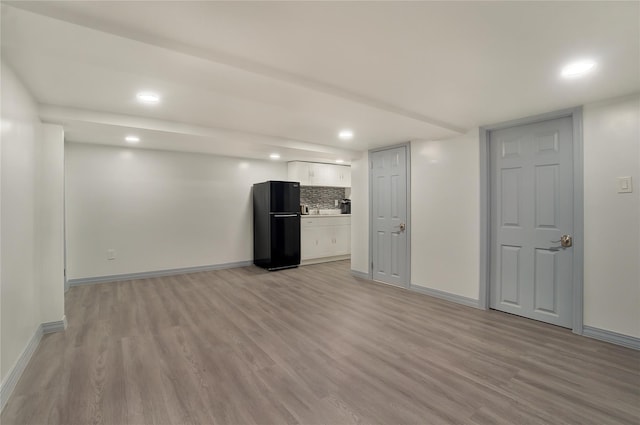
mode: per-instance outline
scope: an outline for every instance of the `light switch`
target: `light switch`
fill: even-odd
[[[108,249],[107,252],[107,260],[115,260],[116,256],[116,252],[115,249]]]
[[[627,176],[623,177],[618,177],[618,193],[631,193],[633,192],[632,183],[632,177],[630,176]]]

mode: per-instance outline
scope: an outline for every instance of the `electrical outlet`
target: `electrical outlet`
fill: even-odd
[[[114,249],[108,249],[107,252],[107,260],[115,260],[116,256],[116,250]]]
[[[627,176],[623,177],[618,177],[618,193],[632,193],[633,191],[632,181],[632,177],[630,176]]]

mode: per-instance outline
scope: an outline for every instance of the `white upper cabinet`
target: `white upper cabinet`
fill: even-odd
[[[350,167],[346,166],[335,166],[338,171],[339,186],[342,187],[351,187],[351,174]]]
[[[310,167],[311,163],[305,162],[288,162],[288,180],[293,181],[299,181],[301,185],[306,186],[311,185],[311,176]]]
[[[292,181],[299,181],[302,186],[322,186],[345,187],[351,187],[351,182],[350,167],[330,164],[294,161],[288,163],[288,179]]]
[[[314,186],[333,186],[333,184],[329,184],[330,182],[328,164],[316,163],[309,163],[309,185]]]

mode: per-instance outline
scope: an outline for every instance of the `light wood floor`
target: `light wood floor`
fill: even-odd
[[[66,297],[67,332],[45,336],[1,416],[2,424],[336,424],[618,424],[640,424],[640,352],[574,335],[568,330],[493,311],[479,311],[411,292],[350,277],[348,262],[336,262],[271,273],[252,267],[71,288]]]

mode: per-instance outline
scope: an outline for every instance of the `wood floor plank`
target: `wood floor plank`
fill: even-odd
[[[2,424],[453,424],[640,424],[640,352],[575,335],[570,330],[495,311],[483,311],[353,277],[346,261],[313,265],[271,273],[255,267],[248,267],[75,287],[65,295],[65,310],[69,325],[66,332],[44,336],[0,418]]]

